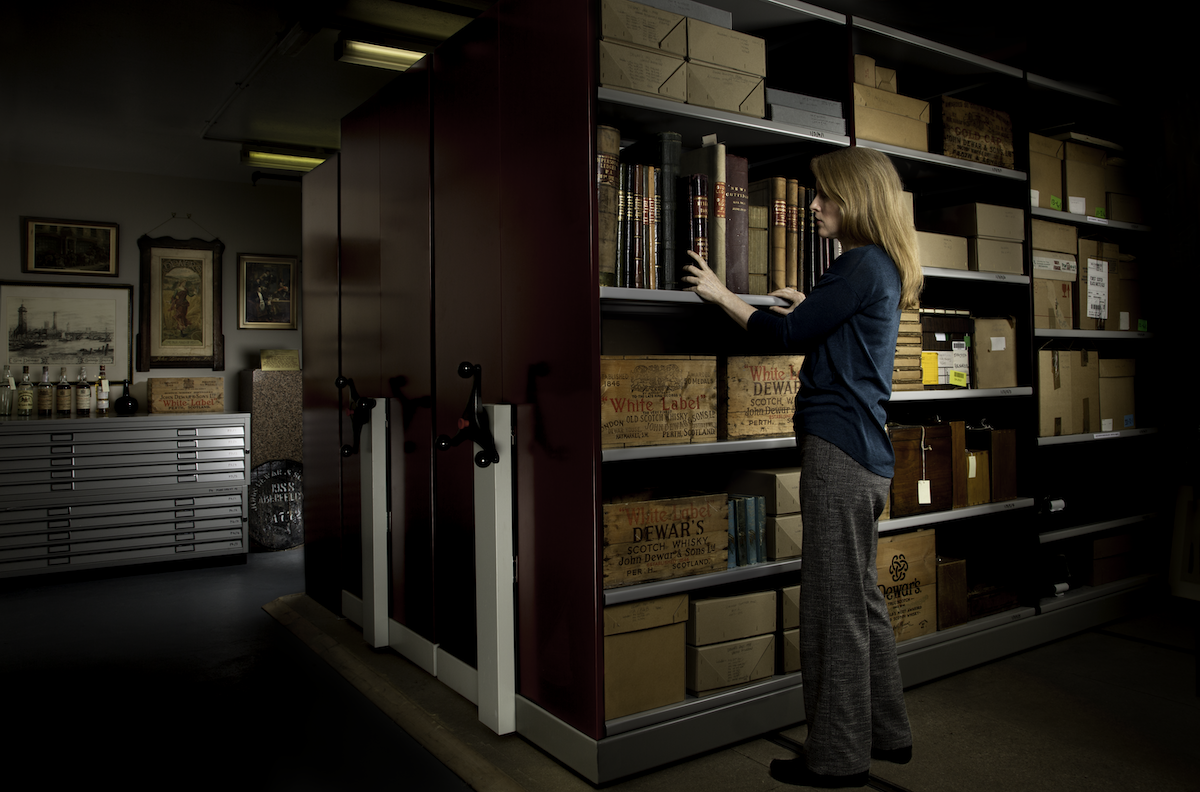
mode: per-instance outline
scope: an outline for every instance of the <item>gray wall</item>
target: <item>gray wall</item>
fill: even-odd
[[[144,234],[156,237],[219,239],[225,244],[222,272],[223,330],[225,341],[225,370],[217,373],[207,369],[152,369],[148,372],[133,372],[133,394],[145,408],[146,377],[220,376],[226,379],[225,402],[227,411],[238,410],[238,372],[259,367],[260,349],[301,349],[301,330],[237,330],[237,261],[239,253],[301,256],[301,190],[298,183],[263,181],[252,187],[248,167],[245,183],[171,177],[0,161],[0,281],[126,283],[134,285],[134,333],[140,320],[137,309],[140,261],[137,239]],[[22,272],[20,216],[111,222],[119,224],[118,278],[62,277]],[[303,304],[299,316],[303,322]]]

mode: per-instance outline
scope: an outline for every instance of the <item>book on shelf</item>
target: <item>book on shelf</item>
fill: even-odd
[[[725,283],[730,290],[738,294],[749,294],[749,227],[748,160],[744,157],[727,153],[726,158],[726,276]]]
[[[798,267],[801,235],[800,231],[801,215],[802,209],[800,205],[801,188],[797,179],[787,179],[785,195],[786,219],[785,252],[785,282],[788,287],[799,288]]]
[[[768,255],[769,263],[767,293],[786,287],[786,252],[787,232],[786,181],[785,177],[770,177],[752,182],[749,186],[749,198],[751,206],[766,207],[768,223]]]
[[[691,262],[685,251],[691,250],[708,261],[708,235],[707,231],[708,217],[708,177],[701,172],[679,179],[681,197],[687,195],[687,212],[679,212],[679,221],[682,232],[682,239],[685,243],[680,250],[680,261],[685,264]],[[680,269],[680,278],[685,271]]]
[[[749,294],[764,295],[768,294],[769,260],[769,246],[768,211],[766,206],[748,206],[748,272]]]
[[[764,496],[729,494],[729,568],[742,567],[762,563],[767,560],[766,545],[766,502]]]
[[[620,209],[619,163],[620,147],[620,133],[616,128],[600,124],[597,128],[596,154],[597,162],[596,178],[599,215],[599,286],[617,286],[618,234],[618,213]]]
[[[654,169],[653,237],[655,241],[653,276],[653,287],[661,289],[678,289],[678,254],[676,248],[678,229],[676,218],[680,202],[677,183],[680,175],[679,164],[682,147],[681,134],[668,131],[635,142],[621,151],[622,162],[646,164]]]
[[[725,203],[726,181],[726,147],[713,136],[706,136],[704,147],[681,154],[680,166],[682,174],[704,174],[707,178],[707,247],[709,254],[705,259],[716,276],[724,283],[726,278],[726,245],[725,240],[726,228]]]

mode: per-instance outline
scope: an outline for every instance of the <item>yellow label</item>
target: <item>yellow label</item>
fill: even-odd
[[[959,387],[967,387],[967,373],[959,370],[949,370],[949,380],[950,384]]]
[[[939,360],[937,352],[922,352],[921,356],[922,374],[922,383],[925,385],[938,385],[938,364]]]

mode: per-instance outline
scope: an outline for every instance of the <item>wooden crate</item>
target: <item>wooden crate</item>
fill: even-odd
[[[604,589],[713,572],[728,569],[728,496],[724,493],[659,500],[639,501],[604,505],[603,580]]]
[[[603,448],[612,448],[716,441],[717,437],[716,381],[718,360],[713,356],[601,356],[601,442]]]
[[[148,378],[147,383],[148,412],[152,414],[181,413],[225,413],[224,397],[225,379],[220,377],[185,377],[183,378]]]
[[[937,631],[937,564],[934,529],[881,537],[878,542],[876,563],[878,585],[885,597],[895,636],[898,642]]]
[[[949,423],[929,426],[896,426],[888,429],[895,454],[894,476],[890,493],[890,517],[894,518],[937,511],[949,511],[953,506],[952,431]],[[927,498],[922,482],[929,481]]]
[[[804,357],[795,355],[772,356],[733,356],[723,359],[718,368],[718,436],[725,439],[735,439],[792,434],[796,395],[801,387],[799,376]]]

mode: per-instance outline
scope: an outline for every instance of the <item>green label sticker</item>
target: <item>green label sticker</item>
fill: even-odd
[[[1063,209],[1063,205],[1062,198],[1058,196],[1050,196],[1050,205],[1052,209],[1061,211]]]

